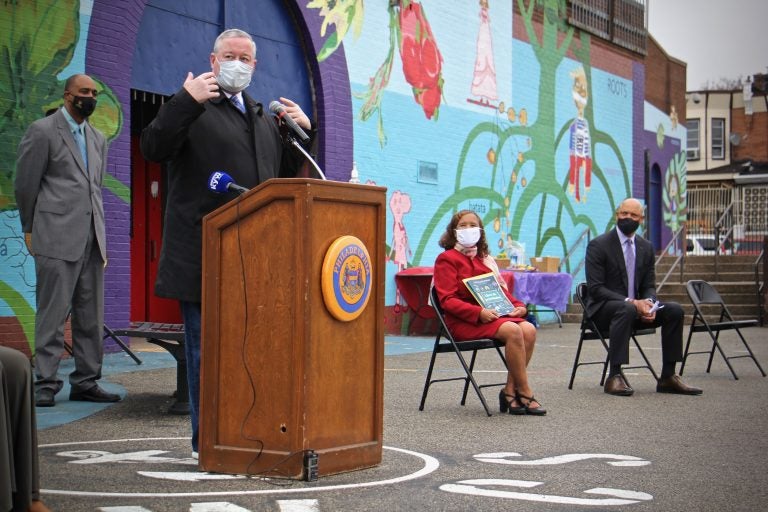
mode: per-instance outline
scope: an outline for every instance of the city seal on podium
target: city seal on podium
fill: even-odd
[[[321,276],[323,297],[326,307],[333,317],[342,321],[350,321],[356,319],[364,310],[370,297],[372,274],[371,261],[368,251],[361,240],[354,236],[346,235],[338,238],[331,244],[324,257]]]

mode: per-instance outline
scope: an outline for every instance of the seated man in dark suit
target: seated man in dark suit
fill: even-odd
[[[656,299],[655,280],[655,257],[652,243],[634,234],[645,217],[643,206],[637,199],[628,198],[621,203],[616,213],[617,227],[591,241],[588,245],[586,255],[586,276],[588,289],[587,314],[594,319],[599,329],[604,332],[609,332],[609,348],[610,372],[603,389],[609,395],[630,396],[635,392],[621,372],[621,365],[629,363],[629,342],[633,328],[661,327],[663,365],[656,392],[692,395],[700,395],[702,390],[687,386],[675,372],[675,364],[682,360],[683,310],[677,302],[666,302],[661,309],[651,310]]]

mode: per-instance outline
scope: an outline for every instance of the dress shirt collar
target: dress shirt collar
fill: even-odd
[[[85,119],[82,123],[78,124],[73,118],[67,110],[66,107],[61,107],[62,112],[70,127],[72,132],[76,132],[82,129],[83,136],[85,133],[84,124],[85,126]]]
[[[634,245],[634,234],[635,236],[634,232],[633,235],[629,237],[625,235],[624,234],[618,227],[615,227],[616,231],[618,235],[622,248],[623,247],[626,241],[626,240],[631,239]]]
[[[229,92],[222,89],[222,93],[223,92],[227,99],[231,101],[231,98],[234,96],[238,97],[238,98],[244,106],[245,102],[241,92],[235,93],[234,94]]]

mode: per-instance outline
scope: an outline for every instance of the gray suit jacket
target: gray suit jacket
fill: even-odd
[[[63,112],[59,111],[49,116],[38,120],[30,125],[19,145],[15,181],[15,192],[23,233],[32,233],[32,248],[35,254],[68,261],[75,261],[82,258],[92,224],[102,257],[106,262],[106,247],[105,224],[101,186],[107,163],[107,145],[105,137],[86,122],[85,127],[88,161],[87,171],[80,152]]]

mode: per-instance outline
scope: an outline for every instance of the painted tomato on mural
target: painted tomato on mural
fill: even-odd
[[[442,57],[420,3],[403,1],[401,5],[398,18],[400,29],[400,51],[403,68],[403,72],[407,82],[412,86],[415,100],[421,105],[427,118],[431,119],[438,109],[441,99],[443,82],[441,74]]]

